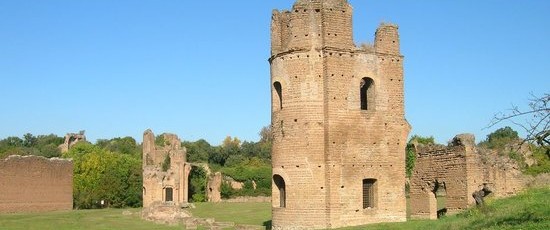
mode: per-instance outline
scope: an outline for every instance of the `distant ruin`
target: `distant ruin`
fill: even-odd
[[[181,146],[181,142],[177,135],[164,133],[162,136],[162,143],[155,144],[155,136],[151,130],[144,131],[143,142],[143,207],[146,208],[155,205],[163,205],[180,206],[188,203],[188,178],[191,167],[186,161],[186,149]]]
[[[143,206],[142,217],[147,220],[165,223],[177,223],[183,218],[190,217],[190,213],[180,209],[188,205],[188,179],[191,166],[186,161],[186,149],[181,146],[181,142],[177,135],[167,133],[163,134],[157,139],[151,130],[146,130],[143,135]]]
[[[469,134],[462,134],[455,137],[448,146],[433,145],[421,146],[415,146],[417,155],[415,166],[410,181],[410,192],[411,218],[428,219],[437,219],[443,210],[437,210],[437,194],[441,192],[445,194],[445,211],[451,214],[462,211],[475,204],[473,193],[480,190],[485,186],[491,190],[493,197],[503,197],[513,195],[525,187],[528,181],[527,177],[523,176],[517,165],[503,157],[501,161],[496,153],[482,152],[476,147],[474,135]]]
[[[86,140],[85,131],[83,130],[78,133],[70,133],[66,134],[64,139],[64,143],[58,146],[62,154],[63,153],[68,152],[70,148],[79,142],[85,142]]]
[[[64,210],[72,210],[73,206],[73,162],[70,160],[55,158],[49,159],[37,156],[10,156],[0,161],[0,213],[31,212],[40,212]]]

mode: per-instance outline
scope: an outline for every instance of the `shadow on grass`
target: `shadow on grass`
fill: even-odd
[[[263,222],[263,226],[266,227],[266,230],[271,230],[272,228],[272,220],[267,221]]]

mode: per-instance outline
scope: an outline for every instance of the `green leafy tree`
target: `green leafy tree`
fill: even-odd
[[[496,149],[500,150],[504,149],[507,145],[514,143],[517,143],[520,139],[517,132],[507,125],[506,127],[500,128],[493,132],[487,135],[485,141],[481,142],[480,145],[491,149]]]
[[[126,137],[122,138],[114,138],[109,140],[101,139],[96,142],[96,145],[100,147],[108,150],[112,152],[137,156],[141,155],[142,150],[140,146],[139,146],[134,138],[130,137]]]
[[[32,135],[33,134],[28,133],[24,135],[23,144],[23,146],[28,147],[33,147],[35,146],[37,142],[37,138]]]
[[[214,152],[214,147],[211,146],[206,140],[202,139],[199,140],[194,142],[192,142],[186,141],[182,142],[182,146],[184,146],[187,150],[187,161],[192,162],[196,162],[207,163],[209,159],[210,152]]]
[[[78,143],[65,153],[64,157],[73,159],[74,165],[73,179],[74,193],[74,204],[76,208],[98,208],[102,199],[109,207],[139,207],[141,204],[141,189],[142,185],[141,172],[141,160],[126,154],[118,154],[88,143]]]
[[[188,192],[189,197],[188,197],[190,201],[195,202],[202,202],[206,201],[206,193],[207,175],[205,170],[201,167],[193,167],[189,175],[189,194]]]
[[[63,142],[63,138],[58,137],[52,134],[48,135],[43,135],[35,136],[29,133],[28,133],[23,136],[23,139],[16,137],[9,137],[0,141],[0,158],[5,157],[11,155],[32,155],[48,157],[48,158],[60,156],[60,151],[57,147]]]

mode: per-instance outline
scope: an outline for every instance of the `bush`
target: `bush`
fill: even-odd
[[[115,208],[130,207],[140,207],[142,204],[142,177],[141,160],[126,154],[117,154],[87,143],[80,143],[72,147],[70,151],[64,154],[64,157],[73,159],[74,164],[73,189],[74,208],[80,209],[99,208],[101,199],[105,201],[106,206]]]
[[[189,191],[188,195],[189,195],[188,199],[192,202],[202,202],[206,200],[206,190],[207,178],[206,171],[201,167],[193,167],[189,175]]]

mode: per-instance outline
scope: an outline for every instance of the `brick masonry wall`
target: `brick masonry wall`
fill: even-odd
[[[36,156],[11,156],[7,158],[0,160],[0,213],[27,212],[36,212],[66,210],[72,210],[73,206],[73,161],[54,158],[50,159]]]
[[[444,184],[446,193],[446,208],[449,213],[455,213],[465,209],[475,204],[472,194],[482,188],[486,183],[492,191],[492,196],[503,197],[515,194],[524,188],[529,179],[521,173],[516,165],[510,163],[509,159],[500,159],[497,153],[483,153],[475,145],[474,135],[468,134],[461,134],[454,138],[452,143],[448,146],[426,146],[416,147],[417,159],[410,183],[411,218],[437,219],[437,210],[434,191],[436,184]],[[490,161],[484,160],[483,157],[493,159]],[[497,162],[506,162],[501,165]]]
[[[297,1],[291,11],[274,11],[272,19],[272,43],[271,72],[272,94],[272,128],[274,140],[272,154],[273,174],[283,177],[286,187],[286,207],[279,207],[280,195],[277,186],[273,183],[273,229],[320,229],[359,225],[380,222],[405,221],[406,216],[404,160],[406,140],[410,127],[404,118],[402,57],[400,53],[397,25],[382,25],[377,33],[378,51],[355,47],[352,37],[351,19],[352,7],[344,0],[312,1]],[[375,208],[363,209],[362,187],[363,179],[376,179],[375,194]],[[375,97],[367,110],[362,110],[360,92],[362,78],[371,78],[374,83],[372,87]],[[275,85],[280,84],[282,89],[279,93]]]

